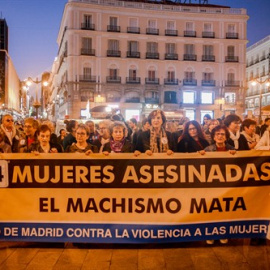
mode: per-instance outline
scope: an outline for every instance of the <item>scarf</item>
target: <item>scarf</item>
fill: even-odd
[[[169,150],[168,143],[168,139],[165,130],[162,128],[160,129],[159,134],[156,133],[153,127],[151,127],[150,130],[150,150],[154,153],[163,153],[168,151]]]
[[[233,140],[235,149],[238,150],[239,146],[239,141],[238,141],[240,137],[240,131],[237,131],[235,136],[231,131],[229,131],[230,135],[230,138]]]
[[[247,139],[248,143],[258,142],[259,140],[259,136],[256,136],[256,134],[253,134],[253,136],[248,135],[244,130],[242,133],[245,137]]]
[[[108,139],[104,139],[102,136],[100,142],[101,142],[101,146],[99,152],[102,153],[103,149],[105,144],[109,142],[110,141],[109,137]]]
[[[125,137],[122,137],[124,138],[120,141],[114,141],[113,138],[111,138],[110,143],[110,147],[112,152],[117,153],[121,153],[123,146],[125,142]]]

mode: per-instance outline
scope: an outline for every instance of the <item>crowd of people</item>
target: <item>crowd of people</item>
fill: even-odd
[[[270,150],[270,118],[266,118],[262,126],[258,126],[255,120],[246,118],[242,121],[238,115],[231,114],[222,119],[211,119],[210,115],[205,115],[203,123],[193,120],[184,117],[178,121],[166,121],[166,116],[162,110],[154,110],[139,124],[135,118],[125,121],[121,115],[114,115],[108,119],[103,120],[96,124],[91,119],[82,124],[75,120],[66,121],[66,129],[60,129],[58,136],[55,133],[55,124],[47,120],[41,122],[33,118],[29,118],[25,119],[23,124],[14,123],[13,116],[8,114],[3,116],[0,132],[0,152],[5,153],[72,153],[79,152],[88,155],[96,153],[102,153],[106,156],[112,153],[134,153],[135,157],[143,153],[150,155],[157,153],[167,153],[169,156],[176,152],[181,153],[188,153],[197,152],[203,155],[209,151],[228,151],[233,155],[236,151],[256,149],[257,150]]]

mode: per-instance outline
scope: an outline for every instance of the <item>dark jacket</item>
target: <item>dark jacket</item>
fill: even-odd
[[[143,131],[138,137],[136,147],[135,145],[135,150],[137,150],[141,152],[146,152],[144,151],[150,150],[150,130],[146,130],[148,131]],[[170,150],[174,150],[173,146],[173,142],[172,135],[170,132],[166,131],[166,135],[168,140],[168,146]]]
[[[193,138],[189,137],[190,138],[184,138],[179,141],[177,145],[177,152],[186,153],[190,153],[200,151],[205,149],[209,144],[207,140],[199,138],[199,140],[200,146]]]
[[[84,153],[89,150],[90,150],[94,153],[98,153],[98,151],[97,147],[93,145],[88,143],[89,144],[85,147],[87,148],[82,149],[77,147],[76,143],[72,143],[74,144],[67,146],[66,150],[65,151],[65,152],[70,153],[76,153],[76,152],[80,153]]]
[[[239,145],[238,149],[234,149],[237,150],[250,150],[249,145],[248,147],[248,143],[244,135],[242,134],[240,134],[240,136],[238,140],[239,144]],[[228,141],[227,142],[234,147],[235,147],[234,142],[232,139],[228,139]]]
[[[65,151],[68,146],[74,144],[72,143],[76,143],[77,142],[75,137],[70,133],[64,138],[63,144],[64,150]]]
[[[40,153],[44,153],[44,152],[38,141],[34,142],[30,145],[30,146],[28,150],[28,152],[36,151]],[[49,143],[50,145],[50,151],[52,148],[56,148],[58,152],[58,153],[62,153],[63,152],[62,147],[61,145],[57,144]]]

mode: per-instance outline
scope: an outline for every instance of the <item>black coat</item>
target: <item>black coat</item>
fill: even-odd
[[[132,152],[132,148],[133,148],[131,143],[130,141],[126,139],[121,151],[121,153],[130,153]],[[112,150],[110,146],[110,142],[109,142],[105,144],[103,150],[104,151],[106,151],[111,152]]]
[[[249,145],[248,147],[248,143],[244,135],[242,134],[240,134],[240,136],[238,140],[239,144],[239,145],[238,149],[235,150],[250,150]],[[228,141],[227,142],[234,147],[235,147],[234,142],[232,139],[228,139]]]
[[[146,130],[148,131],[144,131],[138,135],[137,143],[135,147],[135,150],[137,150],[141,152],[146,152],[144,151],[150,150],[150,130]],[[166,131],[166,135],[168,140],[168,146],[170,150],[174,150],[174,146],[173,142],[172,135],[170,132]]]
[[[209,144],[207,140],[199,138],[199,143],[202,145],[200,146],[193,138],[189,137],[190,138],[184,138],[179,141],[177,145],[177,152],[186,153],[190,153],[199,151],[203,150],[205,150],[203,149],[210,145]]]

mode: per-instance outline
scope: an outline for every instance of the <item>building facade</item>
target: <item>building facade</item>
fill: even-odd
[[[111,111],[119,110],[126,119],[133,117],[140,119],[148,114],[154,109],[158,108],[164,110],[168,118],[175,119],[184,116],[200,121],[204,114],[208,113],[217,118],[229,113],[234,112],[240,115],[244,112],[245,75],[246,59],[246,25],[248,18],[245,9],[234,9],[222,6],[187,4],[170,4],[148,3],[140,1],[94,0],[69,0],[64,11],[58,37],[59,51],[58,56],[54,63],[51,77],[50,90],[51,99],[46,109],[51,120],[70,118],[103,117]]]
[[[258,120],[262,120],[267,117],[269,117],[270,113],[266,106],[270,105],[270,82],[269,78],[270,72],[270,35],[247,48],[246,71],[247,85],[247,89],[245,102],[246,106],[247,114],[250,117],[255,116]]]

